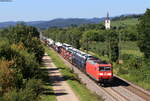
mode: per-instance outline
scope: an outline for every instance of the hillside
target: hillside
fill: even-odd
[[[97,24],[101,22],[101,23],[105,23],[103,22],[105,18],[103,17],[101,18],[88,18],[90,19],[84,18],[68,18],[64,19],[60,18],[61,19],[56,19],[48,21],[29,21],[31,22],[18,21],[14,22],[16,21],[2,22],[0,22],[0,28],[8,27],[9,26],[13,26],[17,24],[18,23],[22,22],[28,25],[38,27],[36,28],[45,29],[51,27],[68,27],[73,25],[78,26],[84,24]],[[113,26],[117,26],[125,24],[126,25],[134,25],[138,23],[138,18],[142,15],[120,15],[122,16],[110,17],[111,21],[112,19],[111,24]]]
[[[43,28],[56,27],[67,27],[72,25],[76,25],[79,26],[77,25],[88,24],[93,24],[96,23],[94,24],[99,23],[104,20],[102,19],[104,18],[98,19],[100,18],[94,19],[96,18],[90,19],[84,19],[74,18],[70,18],[68,19],[56,19],[42,23],[34,25],[35,26],[39,28]]]
[[[13,26],[17,24],[18,23],[22,22],[27,24],[28,25],[34,26],[38,28],[45,29],[51,27],[67,27],[73,25],[78,25],[76,26],[83,24],[95,24],[99,23],[105,19],[103,18],[93,18],[89,19],[83,18],[69,18],[67,19],[56,19],[48,21],[34,21],[28,22],[20,21],[12,22],[14,21],[5,22],[1,22],[0,24],[0,28],[11,26]]]
[[[127,19],[119,20],[111,21],[111,25],[114,26],[127,25],[125,26],[134,25],[138,24],[138,18],[125,18]]]

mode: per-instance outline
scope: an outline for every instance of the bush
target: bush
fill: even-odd
[[[119,66],[118,70],[118,74],[128,74],[129,72],[127,68],[120,66]]]
[[[28,49],[28,53],[29,51],[32,55],[34,53],[37,61],[40,63],[42,58],[44,54],[44,50],[45,51],[43,47],[43,46],[38,38],[31,38],[33,39],[29,40],[30,42],[29,43],[25,43],[25,45]]]
[[[27,81],[25,85],[25,88],[19,90],[15,89],[13,89],[13,90],[6,93],[4,95],[1,99],[0,101],[38,101],[42,100],[40,98],[40,94],[42,93],[43,89],[42,81],[41,80],[31,79]]]
[[[17,70],[16,71],[17,73],[21,72],[21,75],[22,73],[24,79],[28,79],[29,78],[34,77],[39,74],[36,74],[36,71],[40,68],[38,68],[39,66],[33,53],[31,54],[32,53],[28,53],[27,48],[26,50],[24,46],[22,46],[22,43],[18,43],[20,44],[13,44],[9,46],[6,47],[0,46],[3,47],[0,51],[0,56],[1,58],[5,58],[7,60],[11,60],[9,61],[13,60],[14,62],[13,66],[11,67]]]
[[[7,93],[3,96],[3,100],[1,101],[38,101],[33,91],[29,89],[22,89],[18,91],[15,89]]]
[[[3,38],[0,38],[0,101],[38,101],[39,96],[42,92],[43,91],[42,86],[42,81],[38,79],[42,79],[45,77],[44,72],[41,72],[39,64],[41,61],[42,57],[44,54],[44,49],[39,39],[38,40],[39,34],[39,33],[36,28],[30,26],[26,26],[22,24],[14,27],[7,28],[3,30],[3,28],[0,32],[0,36]],[[33,78],[35,79],[30,79]]]
[[[33,91],[36,96],[40,95],[42,93],[43,89],[43,84],[41,80],[33,79],[32,79],[28,80],[28,82],[26,84],[26,89],[29,89]]]
[[[12,66],[12,62],[11,61],[1,60],[0,61],[0,95],[1,95],[6,92],[10,91],[15,85],[14,80],[15,79],[14,75],[14,71],[11,69],[10,68],[11,64]]]
[[[122,56],[121,56],[123,60],[128,60],[134,56],[131,54],[122,54]]]

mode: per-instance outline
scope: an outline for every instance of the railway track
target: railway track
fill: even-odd
[[[138,89],[136,89],[136,88],[132,86],[127,86],[129,87],[124,87],[127,89],[139,96],[143,98],[144,99],[146,99],[146,101],[150,101],[150,95],[146,93],[142,92]]]
[[[115,91],[110,87],[108,88],[101,88],[104,90],[117,101],[120,101],[118,100],[123,101],[130,101],[122,95]]]
[[[105,101],[150,101],[150,96],[149,94],[144,92],[136,87],[135,87],[121,79],[117,77],[114,77],[114,83],[112,83],[112,84],[105,87],[103,87],[99,86],[96,82],[91,79],[85,74],[66,60],[59,54],[58,54],[61,59],[63,60],[66,65],[72,69],[73,69],[74,73],[76,73],[80,79],[82,83],[86,85],[86,87],[92,91],[92,92],[97,94],[98,95],[103,97]]]

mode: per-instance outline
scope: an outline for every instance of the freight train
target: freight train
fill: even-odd
[[[112,82],[113,76],[113,71],[112,64],[105,62],[91,55],[81,51],[75,48],[74,48],[70,45],[65,43],[55,42],[51,39],[49,39],[45,37],[44,36],[43,40],[47,45],[51,47],[61,55],[61,56],[72,64],[79,69],[85,73],[93,79],[101,84],[108,84]]]

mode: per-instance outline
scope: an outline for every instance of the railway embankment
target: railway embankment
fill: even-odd
[[[64,63],[64,62],[54,50],[50,49],[47,47],[45,47],[45,49],[47,53],[51,58],[53,62],[62,74],[63,79],[69,84],[71,88],[75,93],[77,97],[78,97],[80,101],[103,101],[103,99],[99,96],[97,95],[93,92],[92,92],[88,89],[86,87],[83,83],[81,83],[79,78],[78,78],[77,74],[74,74],[72,70],[69,67],[69,65]]]
[[[120,80],[116,79],[116,80],[113,84],[107,87],[101,87],[79,70],[64,59],[58,54],[57,54],[62,61],[63,59],[63,62],[67,65],[69,66],[66,66],[71,68],[69,69],[72,69],[77,76],[78,74],[78,77],[83,84],[94,93],[95,93],[100,96],[107,101],[121,101],[119,100],[124,101],[148,101],[150,97],[150,96],[138,89],[134,89],[130,84],[124,81],[119,79]],[[138,92],[137,94],[134,90],[138,91]],[[54,52],[56,51],[51,50]],[[129,88],[131,89],[128,89]]]

